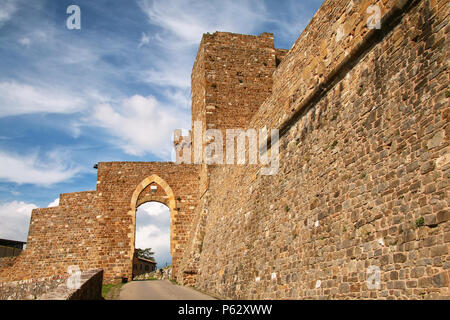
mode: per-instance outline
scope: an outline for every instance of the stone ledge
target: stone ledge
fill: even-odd
[[[101,294],[102,288],[103,270],[89,270],[91,271],[82,272],[81,277],[81,285],[79,289],[69,289],[65,283],[61,284],[53,290],[44,294],[37,299],[40,300],[100,300],[102,296]]]
[[[37,297],[55,288],[66,281],[68,275],[54,275],[56,276],[19,280],[21,281],[0,282],[0,300],[33,300]]]

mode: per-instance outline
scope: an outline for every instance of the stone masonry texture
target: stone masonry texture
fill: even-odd
[[[69,276],[68,274],[62,275],[58,275],[50,277],[0,283],[0,300],[98,300],[102,298],[102,283],[103,275],[102,270],[92,270],[79,273],[79,287],[72,288],[68,288],[67,283]]]
[[[173,275],[180,284],[193,285],[206,292],[231,299],[424,299],[449,298],[450,257],[449,190],[450,163],[449,122],[449,2],[444,0],[326,0],[290,50],[274,49],[272,33],[255,36],[219,32],[204,35],[192,70],[192,121],[202,121],[202,129],[273,128],[280,130],[280,160],[278,173],[268,176],[260,175],[261,165],[224,165],[115,162],[98,164],[97,190],[61,195],[59,207],[33,210],[27,247],[18,257],[0,259],[0,282],[6,282],[64,275],[72,264],[84,271],[102,269],[104,282],[116,282],[131,277],[134,247],[136,207],[143,203],[157,200],[170,208]],[[368,7],[377,5],[381,12],[381,29],[368,29]],[[373,270],[379,270],[379,285],[374,289],[367,281]],[[187,137],[175,136],[174,146],[192,142],[193,130]],[[158,186],[157,194],[150,191],[150,185]]]

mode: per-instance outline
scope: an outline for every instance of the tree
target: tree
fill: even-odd
[[[139,249],[136,249],[137,256],[141,258],[147,259],[153,261],[155,261],[154,256],[153,258],[154,252],[151,251],[151,248],[141,249],[137,248]]]

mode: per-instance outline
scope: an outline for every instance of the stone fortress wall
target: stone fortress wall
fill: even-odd
[[[69,266],[77,265],[82,271],[102,268],[105,282],[116,282],[126,278],[131,281],[132,273],[132,259],[134,251],[135,225],[136,208],[140,204],[151,201],[161,202],[169,207],[171,216],[171,251],[174,267],[181,256],[183,244],[187,241],[189,231],[191,227],[195,205],[198,201],[199,167],[195,165],[177,165],[173,163],[155,162],[149,163],[114,162],[98,164],[97,191],[61,194],[59,207],[33,210],[26,248],[13,262],[8,261],[8,266],[0,270],[0,282],[37,278],[66,273]],[[150,185],[157,185],[158,191],[155,195],[148,191]]]
[[[27,248],[17,259],[0,262],[0,281],[12,281],[63,274],[69,265],[78,265],[82,270],[103,269],[106,283],[131,277],[131,262],[134,249],[135,210],[138,205],[148,201],[159,201],[169,206],[171,214],[171,249],[173,257],[173,274],[181,284],[191,285],[223,297],[245,299],[411,298],[416,299],[449,297],[449,171],[450,165],[448,88],[449,4],[443,0],[352,0],[326,0],[290,51],[275,49],[272,35],[249,36],[220,32],[203,36],[192,72],[192,121],[201,121],[202,129],[275,128],[280,130],[280,165],[276,175],[261,175],[261,165],[224,165],[116,162],[99,164],[96,191],[61,195],[59,207],[33,210]],[[381,29],[369,29],[367,25],[370,5],[377,5],[381,12]],[[194,126],[188,137],[175,134],[175,146],[192,143]],[[379,288],[368,287],[368,277],[379,271]],[[151,184],[158,184],[158,194],[148,192]]]
[[[188,280],[199,288],[225,297],[241,299],[366,298],[426,298],[449,297],[449,169],[450,165],[449,142],[448,32],[449,4],[445,1],[325,1],[309,25],[273,73],[271,92],[244,128],[280,128],[280,169],[274,176],[261,176],[259,166],[207,166],[208,188],[197,214],[199,222],[185,253],[187,269],[197,280]],[[382,11],[381,31],[367,28],[368,6],[376,4]],[[376,289],[367,288],[367,279],[380,270],[380,286]],[[217,88],[205,83],[206,96],[214,97]],[[226,99],[218,97],[206,104],[222,107]],[[186,278],[182,274],[178,275],[179,282]],[[232,64],[232,57],[223,64]],[[229,46],[235,41],[231,35]],[[216,34],[219,39],[226,35]]]

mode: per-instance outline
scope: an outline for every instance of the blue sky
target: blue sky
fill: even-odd
[[[172,131],[177,128],[190,128],[190,74],[202,33],[224,31],[258,35],[263,32],[274,32],[276,47],[289,49],[320,6],[321,0],[250,1],[122,0],[32,0],[0,0],[0,222],[0,238],[26,239],[31,209],[37,207],[46,207],[63,193],[96,189],[96,173],[92,166],[99,161],[163,161],[171,159]],[[68,5],[77,4],[81,10],[81,30],[69,30],[66,26]],[[145,220],[146,227],[152,222]]]

